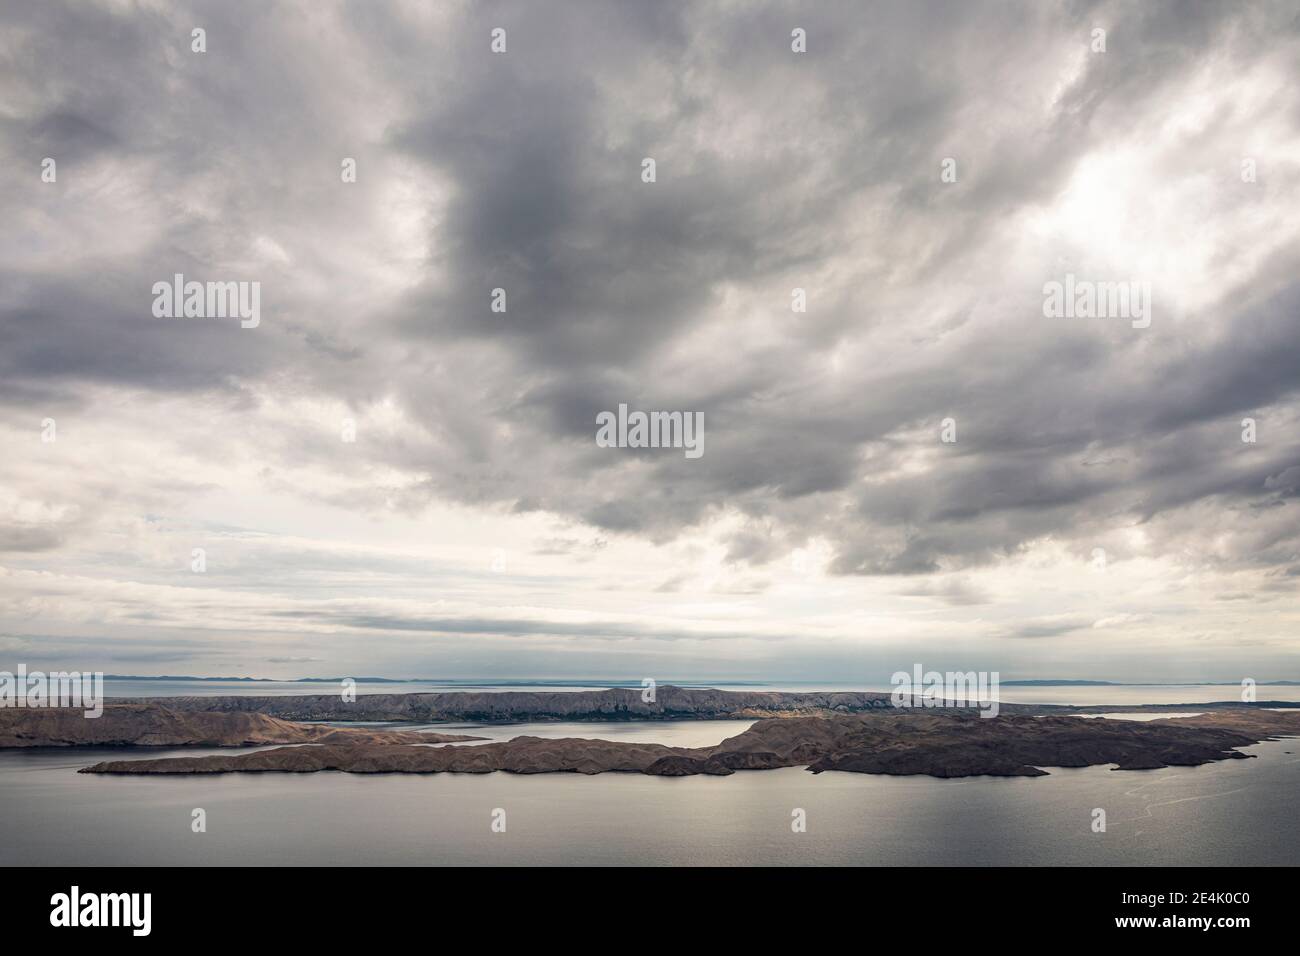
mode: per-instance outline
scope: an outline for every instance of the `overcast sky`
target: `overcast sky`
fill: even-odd
[[[1294,3],[606,3],[44,2],[0,6],[0,668],[61,666],[147,675],[691,678],[876,681],[913,664],[997,670],[1011,676],[1159,680],[1300,679],[1300,84],[1300,19]],[[703,413],[705,453],[597,446],[596,415],[618,407]],[[179,273],[192,280],[260,282],[261,320],[154,317],[152,285]],[[1045,317],[1043,285],[1066,278],[1150,283],[1150,327],[1119,317]]]

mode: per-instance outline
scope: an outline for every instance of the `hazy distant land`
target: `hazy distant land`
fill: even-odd
[[[633,721],[760,718],[830,715],[893,709],[889,691],[816,691],[722,690],[714,688],[659,685],[652,700],[644,700],[641,688],[612,688],[569,691],[537,690],[371,693],[347,700],[341,694],[253,696],[235,695],[122,698],[123,702],[159,702],[174,710],[262,713],[289,720],[374,721],[468,721],[485,723],[559,720],[582,721]],[[1249,706],[1237,701],[1129,705],[999,704],[1001,714],[1057,714],[1203,710]],[[1261,701],[1255,707],[1300,707],[1300,702]]]

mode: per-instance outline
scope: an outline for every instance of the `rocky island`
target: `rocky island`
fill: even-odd
[[[760,720],[744,732],[711,747],[689,748],[577,738],[517,737],[509,741],[465,746],[443,746],[345,738],[319,741],[320,745],[280,748],[252,753],[104,762],[82,769],[83,774],[192,774],[236,772],[471,773],[635,772],[659,776],[724,775],[737,771],[802,766],[817,774],[826,770],[901,775],[924,774],[939,777],[1044,775],[1043,767],[1078,767],[1113,764],[1120,771],[1196,765],[1218,760],[1246,758],[1238,749],[1267,739],[1300,734],[1300,712],[1237,708],[1197,716],[1146,721],[1100,720],[1069,716],[1005,715],[986,719],[970,713],[891,709],[861,713]]]

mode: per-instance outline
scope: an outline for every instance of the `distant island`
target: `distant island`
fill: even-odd
[[[1032,679],[1028,680],[1000,680],[1000,686],[1126,686],[1109,681],[1058,679]],[[1135,685],[1139,686],[1155,686],[1153,685]]]

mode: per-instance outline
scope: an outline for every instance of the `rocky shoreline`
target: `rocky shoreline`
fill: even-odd
[[[1044,767],[1078,767],[1113,764],[1119,771],[1184,766],[1248,757],[1236,749],[1276,737],[1300,735],[1300,713],[1238,708],[1194,717],[1146,721],[1096,720],[1079,717],[1012,715],[984,718],[971,714],[895,710],[845,715],[767,719],[713,747],[693,748],[581,738],[547,739],[532,736],[462,747],[337,740],[319,746],[283,748],[252,753],[101,762],[80,771],[95,774],[198,774],[235,772],[462,773],[575,773],[634,772],[660,776],[725,775],[740,771],[802,766],[817,774],[826,770],[897,775],[923,774],[937,777],[1045,775]]]

